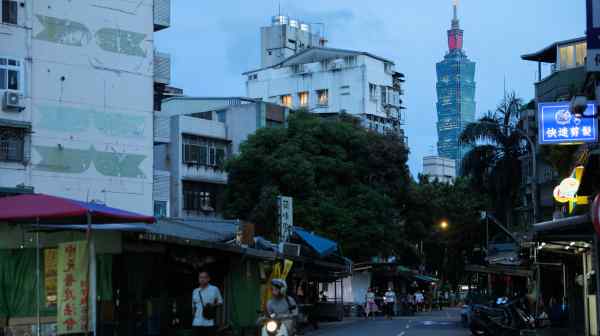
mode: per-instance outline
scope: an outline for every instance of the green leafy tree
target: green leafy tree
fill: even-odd
[[[465,261],[471,259],[474,247],[480,246],[484,238],[480,214],[487,206],[489,200],[473,189],[471,181],[459,177],[453,184],[430,182],[425,177],[421,176],[418,184],[413,184],[410,210],[407,218],[414,224],[410,226],[412,230],[420,230],[413,234],[423,242],[424,262],[430,271],[437,271],[444,280],[456,285],[463,280]],[[440,227],[443,221],[449,225],[445,228]]]
[[[392,134],[382,135],[368,131],[357,125],[353,118],[343,117],[336,121],[324,120],[304,112],[298,112],[289,117],[287,128],[265,128],[259,130],[240,146],[240,154],[227,163],[229,182],[225,192],[225,212],[227,217],[245,219],[256,223],[259,233],[275,238],[277,218],[276,198],[279,194],[294,197],[294,224],[315,231],[340,242],[346,255],[358,259],[380,254],[397,254],[409,245],[403,235],[403,217],[406,209],[410,177],[406,163],[408,151],[397,136]]]

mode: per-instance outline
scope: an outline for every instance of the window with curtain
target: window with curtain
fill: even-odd
[[[575,59],[576,66],[584,66],[587,55],[587,44],[585,43],[580,43],[575,46],[575,50],[576,54]]]
[[[575,63],[574,58],[575,49],[573,45],[569,46],[559,47],[559,58],[560,70],[562,70],[574,67]]]
[[[329,102],[328,99],[328,90],[326,89],[322,89],[324,90],[317,90],[317,92],[318,104],[322,106],[327,106]]]
[[[307,107],[309,102],[309,93],[307,92],[301,92],[298,94],[299,102],[301,107]]]
[[[281,104],[282,105],[291,108],[292,106],[292,96],[290,95],[282,95],[280,100]]]
[[[2,0],[2,23],[14,24],[18,24],[18,5],[17,1],[11,0]]]

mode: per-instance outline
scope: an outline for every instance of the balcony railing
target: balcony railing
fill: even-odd
[[[158,31],[170,27],[171,19],[171,0],[153,0],[154,16],[154,31]]]
[[[171,74],[171,58],[169,54],[155,51],[154,54],[154,82],[164,84],[166,85],[170,84]]]

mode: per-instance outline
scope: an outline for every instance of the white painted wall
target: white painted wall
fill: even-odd
[[[436,179],[440,182],[447,183],[452,183],[456,176],[456,161],[452,159],[436,156],[428,156],[423,158],[423,174],[429,176],[430,182]]]
[[[294,74],[292,67],[277,67],[264,69],[249,73],[248,75],[257,75],[257,79],[246,79],[247,96],[253,98],[259,98],[269,102],[280,103],[280,96],[290,94],[293,98],[293,108],[300,108],[300,103],[298,93],[308,91],[310,96],[308,109],[314,112],[339,112],[343,110],[348,114],[358,115],[363,113],[386,117],[378,93],[375,99],[370,99],[369,90],[369,82],[378,86],[392,86],[392,74],[385,72],[384,62],[366,55],[358,55],[356,65],[351,66],[345,65],[342,59],[330,60],[344,65],[339,69],[333,70],[329,67],[323,68],[322,62],[310,63],[303,65],[308,74]],[[320,108],[317,103],[317,95],[316,90],[329,89],[329,106]],[[393,99],[398,104],[397,93]]]
[[[1,164],[0,187],[13,187],[20,183],[34,187],[36,192],[83,200],[99,199],[108,205],[152,215],[153,142],[152,133],[153,88],[153,0],[144,0],[136,3],[116,0],[26,0],[20,10],[23,28],[0,24],[0,55],[12,54],[21,58],[26,64],[25,79],[26,89],[22,92],[27,102],[25,111],[8,116],[3,112],[0,118],[21,119],[33,123],[31,163],[23,168]]]

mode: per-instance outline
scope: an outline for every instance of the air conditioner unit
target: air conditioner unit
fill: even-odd
[[[302,245],[290,243],[280,243],[279,246],[279,252],[286,256],[296,256],[296,257],[300,256],[301,246]]]
[[[20,94],[18,92],[10,91],[5,91],[3,95],[2,106],[3,110],[8,111],[15,111],[19,112],[25,109],[25,108],[22,103],[21,100]]]

